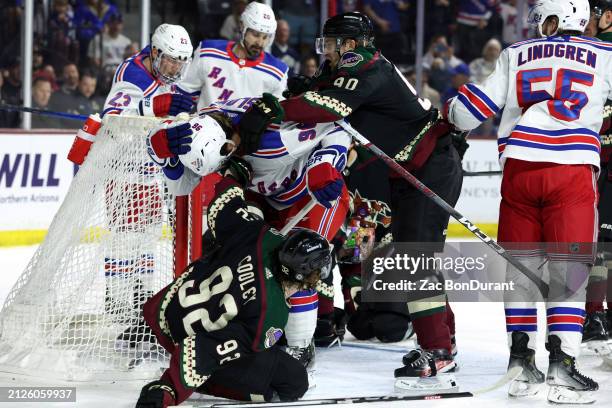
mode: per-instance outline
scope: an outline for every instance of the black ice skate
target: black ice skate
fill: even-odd
[[[608,332],[609,328],[608,327],[606,313],[602,311],[587,314],[583,328],[583,335],[582,342],[586,344],[587,348],[593,351],[600,356],[606,356],[612,354],[612,348],[607,343],[609,333]]]
[[[549,366],[546,381],[550,387],[548,398],[550,402],[562,404],[588,404],[593,403],[595,399],[591,391],[595,391],[599,388],[598,383],[580,373],[576,367],[576,359],[562,351],[561,346],[561,341],[557,335],[550,335],[546,346],[550,353],[549,360]]]
[[[403,361],[404,367],[396,369],[394,374],[396,378],[395,385],[396,391],[419,394],[423,392],[440,391],[448,392],[458,388],[454,375],[450,374],[454,372],[456,368],[456,364],[451,353],[445,349],[438,349],[428,350],[416,349],[411,351],[403,357]]]
[[[314,342],[317,347],[329,347],[341,343],[346,332],[347,317],[343,309],[334,308],[334,312],[324,315],[318,317],[316,328],[314,334]]]
[[[522,368],[521,375],[511,382],[508,393],[512,397],[523,397],[537,394],[542,387],[545,379],[544,374],[535,366],[535,351],[528,348],[528,344],[529,338],[527,333],[517,331],[512,333],[512,345],[510,351],[508,370],[518,366]]]
[[[293,346],[287,346],[285,350],[287,353],[296,359],[305,367],[307,371],[309,384],[309,388],[316,386],[314,374],[315,354],[315,350],[314,339],[309,345],[305,347]]]

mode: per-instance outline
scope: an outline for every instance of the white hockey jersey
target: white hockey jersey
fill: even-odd
[[[108,114],[122,115],[123,114],[143,116],[143,112],[139,108],[139,102],[146,98],[152,98],[157,95],[170,92],[175,93],[179,90],[175,85],[166,85],[157,80],[144,66],[143,61],[150,56],[150,46],[147,46],[138,53],[127,59],[121,64],[116,69],[111,89],[106,99],[101,116]]]
[[[589,164],[599,167],[600,141],[598,133],[601,127],[603,106],[608,98],[612,98],[612,44],[585,37],[558,36],[519,42],[509,47],[501,53],[494,72],[481,85],[467,84],[460,88],[459,95],[450,101],[448,116],[449,121],[460,129],[469,130],[477,127],[480,123],[503,109],[498,136],[498,148],[502,167],[507,157],[528,161],[567,164]]]
[[[308,194],[306,175],[307,164],[322,161],[329,163],[339,171],[343,171],[347,161],[347,153],[352,137],[337,123],[306,124],[291,122],[283,122],[280,126],[272,124],[262,136],[259,150],[243,157],[251,164],[254,173],[250,189],[267,197],[269,203],[276,209],[287,208]],[[221,110],[230,116],[235,123],[239,122],[241,115],[248,107],[254,98],[241,98],[222,105],[214,105],[201,111],[202,115]],[[200,176],[186,168],[183,176],[177,181],[166,179],[171,192],[177,195],[185,195],[190,193],[200,181]]]
[[[225,101],[247,97],[260,97],[265,91],[281,98],[287,82],[287,65],[267,52],[262,52],[258,60],[247,60],[238,58],[232,51],[234,41],[220,40],[203,40],[194,53],[194,59],[188,68],[184,78],[179,83],[179,87],[183,92],[188,93],[198,100],[198,111],[217,101]]]

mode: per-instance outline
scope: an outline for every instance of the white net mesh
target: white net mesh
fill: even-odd
[[[156,378],[167,361],[166,353],[156,345],[141,316],[142,302],[172,281],[173,273],[173,200],[165,191],[160,170],[147,158],[145,142],[148,131],[159,123],[158,119],[148,118],[107,116],[87,159],[74,178],[66,198],[51,224],[48,234],[9,294],[0,313],[0,371],[76,381],[95,381]]]

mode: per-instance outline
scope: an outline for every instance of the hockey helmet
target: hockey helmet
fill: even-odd
[[[316,39],[315,47],[318,54],[324,54],[326,50],[326,43],[325,39],[328,38],[327,42],[329,47],[331,37],[336,41],[336,50],[338,50],[344,39],[348,39],[363,40],[370,44],[373,40],[373,26],[369,17],[362,13],[358,12],[348,12],[331,17],[325,23],[323,29],[323,37]]]
[[[235,149],[235,144],[232,140],[228,139],[226,132],[220,124],[212,117],[206,115],[196,117],[190,120],[191,127],[193,131],[191,146],[191,150],[187,153],[179,156],[180,161],[188,168],[198,175],[203,176],[207,175],[216,171],[220,168]],[[230,143],[234,148],[230,154],[224,154],[223,150],[226,143]]]
[[[601,17],[605,11],[612,10],[612,0],[590,0],[591,10],[595,15],[597,18],[601,18]]]
[[[330,275],[332,261],[330,244],[323,236],[311,230],[303,228],[296,228],[290,231],[279,250],[278,255],[282,275],[289,280],[302,283],[308,282],[312,284],[317,283],[312,281],[314,272],[320,271],[319,279],[325,279]]]
[[[170,84],[179,81],[185,72],[187,67],[191,61],[193,52],[193,47],[189,36],[186,30],[181,25],[163,24],[156,28],[151,39],[151,48],[157,50],[157,54],[152,60],[152,68],[154,76],[163,83]]]
[[[240,20],[242,24],[242,38],[244,38],[247,29],[262,33],[267,34],[269,39],[268,44],[271,43],[276,32],[277,24],[274,12],[268,5],[256,2],[251,2],[246,7],[240,17]]]
[[[539,37],[545,36],[542,32],[542,27],[547,18],[551,16],[556,16],[559,21],[557,32],[550,34],[553,35],[560,31],[573,31],[584,32],[590,18],[590,6],[588,0],[538,0],[531,10],[528,17],[528,23]]]

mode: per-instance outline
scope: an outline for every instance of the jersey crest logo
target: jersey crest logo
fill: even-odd
[[[264,345],[265,348],[269,348],[271,347],[282,337],[283,333],[282,329],[274,328],[275,327],[271,327],[266,331]]]
[[[363,56],[359,54],[352,52],[348,52],[343,55],[339,65],[338,68],[349,68],[353,67],[357,65],[364,60]]]

